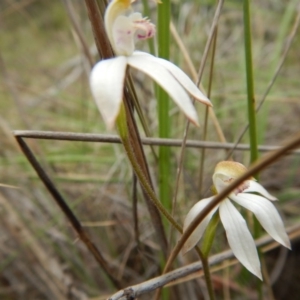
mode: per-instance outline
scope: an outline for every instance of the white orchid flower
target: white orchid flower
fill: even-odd
[[[287,248],[291,249],[291,245],[280,216],[275,207],[269,200],[273,201],[278,200],[268,193],[266,189],[251,178],[241,185],[208,214],[204,220],[200,223],[188,239],[183,248],[183,254],[190,250],[198,243],[214,213],[219,209],[220,219],[225,229],[229,245],[237,259],[252,273],[262,280],[260,263],[255,243],[244,219],[232,203],[233,201],[251,211],[256,217],[262,226],[273,239]],[[232,161],[224,161],[217,164],[213,177],[214,186],[218,193],[247,170],[242,164]],[[212,201],[214,197],[210,197],[199,201],[194,205],[187,215],[184,224],[183,232],[199,213]],[[251,192],[255,192],[261,195],[251,194]]]
[[[183,71],[169,61],[156,57],[144,52],[134,51],[136,39],[145,39],[153,37],[155,33],[155,26],[149,20],[145,18],[139,13],[131,11],[131,0],[113,0],[109,5],[105,14],[105,26],[108,37],[117,57],[100,61],[96,64],[91,73],[90,80],[91,90],[97,105],[108,128],[112,128],[118,115],[122,101],[124,85],[127,67],[129,66],[145,73],[158,83],[164,89],[180,108],[193,124],[198,125],[197,114],[189,96],[190,95],[199,101],[207,105],[211,106],[209,99],[203,94]]]

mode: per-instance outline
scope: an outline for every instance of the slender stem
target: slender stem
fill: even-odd
[[[146,179],[151,189],[154,190],[150,175],[149,170],[137,127],[133,116],[133,112],[130,106],[132,102],[128,102],[124,97],[124,101],[121,108],[122,118],[125,126],[120,129],[123,131],[122,136],[123,138],[122,143],[125,139],[127,144],[126,147],[130,150],[126,151],[125,145],[124,147],[126,154],[131,153],[131,158],[130,162],[134,161],[139,167],[141,172]],[[160,244],[161,249],[166,255],[168,250],[167,249],[168,247],[167,240],[160,213],[158,209],[150,198],[147,192],[143,189],[144,198],[151,217],[151,221],[156,232],[156,235]]]
[[[158,56],[169,60],[170,32],[169,28],[170,24],[170,0],[165,0],[160,4],[158,6],[158,20],[157,25],[158,31],[157,35],[158,39]],[[160,199],[164,206],[171,210],[170,183],[170,173],[171,168],[170,161],[170,148],[164,147],[159,147],[159,191]],[[169,96],[161,87],[157,86],[157,96],[158,100],[157,104],[158,110],[158,134],[160,138],[168,138],[170,134],[169,101]]]
[[[206,229],[205,234],[203,238],[202,247],[201,247],[203,255],[206,257],[208,257],[210,251],[212,246],[215,235],[216,230],[220,219],[218,214],[215,214],[212,218],[208,225]]]
[[[71,0],[63,0],[62,2],[64,3],[66,11],[70,19],[73,28],[75,33],[77,36],[80,42],[81,47],[84,54],[89,63],[91,69],[94,64],[94,60],[90,52],[85,36],[76,16],[75,11],[73,4]]]
[[[135,155],[130,143],[128,136],[128,130],[126,120],[126,113],[124,105],[122,103],[119,114],[117,118],[117,124],[120,136],[121,139],[126,152],[129,159],[137,177],[139,180],[143,188],[149,196],[153,203],[159,210],[176,229],[181,233],[183,232],[181,227],[175,220],[172,216],[165,208],[162,203],[158,200],[152,188],[139,165],[135,158]],[[202,261],[203,255],[199,248],[197,251]],[[210,280],[210,274],[205,274],[205,278]],[[210,287],[212,288],[211,282],[207,282],[208,290]],[[212,300],[215,298],[210,298]],[[205,264],[205,262],[201,263]]]
[[[113,52],[109,41],[105,31],[104,24],[103,16],[100,11],[99,8],[97,1],[93,0],[85,0],[85,2],[88,14],[92,27],[94,37],[96,46],[100,57],[104,59],[109,58],[113,56]]]
[[[202,266],[204,274],[205,280],[207,287],[208,292],[210,299],[210,300],[214,300],[215,298],[213,287],[211,279],[211,277],[209,265],[208,257],[204,256],[201,260],[202,262]]]
[[[169,221],[179,232],[183,232],[181,226],[175,221],[171,215],[165,208],[161,202],[158,199],[150,184],[144,174],[141,168],[135,158],[135,154],[130,143],[128,136],[128,130],[126,120],[126,114],[125,109],[123,103],[121,106],[120,112],[117,118],[117,124],[120,136],[121,139],[128,157],[137,177],[139,180],[143,188],[149,196],[153,203],[159,210]]]
[[[247,81],[247,91],[248,113],[249,128],[250,146],[250,161],[251,163],[255,162],[258,158],[258,145],[257,141],[256,118],[256,107],[254,91],[254,84],[253,69],[252,56],[251,33],[250,7],[250,0],[244,0],[243,8],[244,30],[245,54],[246,75]],[[261,229],[258,220],[254,219],[253,233],[255,238],[259,237]],[[262,299],[262,282],[258,281],[257,287],[258,297],[260,299]],[[258,174],[256,174],[256,179],[258,179]],[[259,252],[259,256],[261,256],[260,250]]]
[[[138,246],[140,245],[139,236],[139,231],[138,214],[138,210],[137,205],[138,207],[137,190],[137,178],[135,174],[133,174],[133,182],[132,193],[133,209],[132,214],[133,212],[134,230],[134,232],[135,240]]]
[[[218,27],[216,27],[214,32],[212,48],[211,60],[210,64],[209,77],[208,88],[207,93],[207,97],[210,98],[211,94],[212,87],[213,73],[214,64],[216,48],[216,44],[218,31]],[[201,198],[202,193],[203,175],[204,169],[205,153],[205,149],[204,147],[201,151],[200,167],[199,182],[198,193],[199,191],[199,197]],[[205,141],[207,137],[208,119],[209,112],[209,108],[210,107],[206,106],[205,111],[205,115],[203,133],[203,139],[201,140]]]
[[[219,215],[215,214],[212,219],[209,223],[204,235],[201,250],[203,251],[199,253],[203,265],[203,269],[207,287],[209,295],[211,300],[215,299],[215,297],[212,283],[211,279],[209,262],[208,261],[209,253],[211,249],[215,235],[216,229],[219,222]]]
[[[247,86],[247,90],[248,112],[249,128],[250,140],[250,145],[251,163],[255,162],[258,157],[257,137],[256,126],[256,113],[255,109],[256,105],[255,102],[253,72],[252,56],[251,35],[250,7],[250,0],[244,0],[243,10],[244,16],[244,31],[245,53],[246,74]]]

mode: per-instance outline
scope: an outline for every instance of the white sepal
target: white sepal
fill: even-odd
[[[193,248],[198,242],[201,238],[211,218],[215,212],[218,208],[218,206],[216,206],[204,219],[195,229],[191,235],[189,237],[184,245],[182,249],[182,253],[184,254]],[[191,209],[188,213],[185,219],[183,229],[183,233],[186,229],[200,212],[211,202],[214,197],[208,197],[210,198],[203,199],[196,203]]]
[[[147,59],[150,57],[147,55],[136,55],[134,51],[132,56],[128,57],[128,64],[132,67],[141,71],[149,76],[159,84],[169,95],[184,113],[190,120],[190,121],[196,125],[198,125],[198,119],[196,111],[187,93],[178,82],[171,74],[171,73],[154,59]]]
[[[209,106],[213,106],[212,105],[210,101],[199,89],[185,73],[179,68],[174,64],[164,59],[156,57],[147,53],[136,51],[137,52],[143,54],[141,55],[146,55],[151,59],[155,60],[155,62],[160,64],[170,72],[179,83],[180,84],[185,88],[188,93],[198,101],[203,103]]]
[[[98,108],[102,116],[107,127],[110,129],[112,128],[118,115],[123,96],[123,91],[127,62],[127,58],[123,56],[119,56],[111,59],[103,60],[96,64],[92,70],[90,77],[90,84],[91,90]]]
[[[261,185],[257,182],[253,180],[248,180],[250,181],[247,181],[249,185],[249,187],[242,192],[244,192],[248,193],[249,192],[256,192],[260,194],[268,199],[272,201],[276,201],[277,199],[277,198],[273,196]]]
[[[219,208],[220,218],[226,232],[228,242],[233,252],[236,257],[249,271],[262,280],[262,276],[261,272],[260,263],[257,252],[256,246],[249,230],[244,219],[238,211],[234,206],[229,200],[225,200],[220,204]]]
[[[241,193],[236,196],[232,195],[231,194],[230,198],[242,206],[254,213],[259,222],[272,238],[287,248],[291,249],[290,242],[285,230],[284,225],[280,216],[274,205],[268,200],[263,197],[257,195]]]

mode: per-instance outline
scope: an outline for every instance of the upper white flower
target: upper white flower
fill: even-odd
[[[183,252],[185,253],[194,247],[198,242],[202,236],[211,218],[218,208],[221,221],[225,229],[229,245],[237,259],[251,272],[262,280],[260,263],[255,243],[244,219],[232,203],[231,200],[251,211],[272,238],[284,246],[290,249],[290,242],[285,230],[282,220],[274,205],[269,200],[273,201],[278,200],[268,193],[262,185],[258,184],[252,177],[241,185],[210,212],[194,231],[186,242],[183,248]],[[231,161],[224,161],[217,164],[213,177],[213,183],[218,193],[247,170],[242,164]],[[194,205],[187,215],[184,224],[184,231],[198,214],[212,201],[214,197],[210,197],[199,201]],[[251,192],[255,192],[261,195],[251,194]]]
[[[134,51],[136,39],[145,39],[153,37],[155,33],[155,26],[147,19],[142,17],[141,13],[131,12],[130,0],[113,0],[109,5],[105,14],[105,25],[107,34],[117,57],[100,61],[96,64],[91,73],[90,80],[90,84],[93,96],[106,124],[108,128],[112,128],[118,115],[122,99],[127,66],[130,66],[145,73],[162,86],[165,90],[190,120],[194,124],[198,125],[197,114],[189,96],[190,95],[200,102],[211,106],[211,102],[197,87],[183,71],[169,61],[156,57],[144,52]]]

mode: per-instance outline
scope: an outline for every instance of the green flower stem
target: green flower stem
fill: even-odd
[[[128,130],[126,120],[126,114],[123,102],[121,105],[120,112],[118,116],[116,121],[119,133],[121,139],[127,155],[137,177],[143,188],[149,196],[152,201],[159,210],[177,230],[182,233],[182,229],[180,225],[175,221],[171,215],[165,208],[161,202],[160,202],[143,172],[135,157],[135,154],[129,139]]]
[[[249,0],[244,0],[244,6],[243,4],[244,14],[244,32],[245,52],[245,56],[247,88],[248,111],[250,142],[251,163],[255,162],[258,158],[257,134],[256,129],[256,114],[255,110],[256,106],[254,92],[253,69],[252,58],[251,35],[250,9]]]
[[[213,289],[210,272],[208,257],[202,254],[201,258],[202,266],[203,271],[206,283],[207,289],[209,296],[210,300],[215,300],[214,290]],[[200,256],[199,252],[198,253]]]
[[[249,130],[250,140],[250,155],[251,153],[250,162],[253,163],[258,159],[257,131],[256,128],[256,107],[254,91],[253,65],[252,60],[251,32],[250,9],[250,0],[244,0],[243,8],[244,30],[245,54],[246,75],[247,81],[247,87],[248,109]],[[254,222],[253,234],[256,239],[260,234],[260,226],[257,220],[254,217]],[[258,299],[262,299],[262,282],[258,281],[257,287]],[[258,251],[259,256],[261,256],[259,249]]]
[[[254,92],[253,68],[252,61],[251,33],[250,10],[250,5],[249,0],[244,0],[244,26],[245,48],[245,55],[246,69],[247,85],[248,107],[249,130],[250,138],[250,143],[251,163],[254,163],[258,158],[257,132],[256,127],[256,108]],[[254,218],[254,234],[255,238],[259,237],[260,233],[260,226],[257,220]]]
[[[159,160],[158,164],[159,172],[159,197],[161,201],[166,208],[171,211],[172,204],[170,194],[170,176],[171,172],[170,155],[170,147],[161,146],[159,149]],[[169,27],[170,25],[170,0],[165,0],[160,4],[158,6],[158,17],[157,26],[158,30],[157,34],[158,42],[158,56],[165,59],[169,59],[170,33]],[[157,86],[156,91],[158,102],[158,134],[160,138],[170,138],[170,129],[169,106],[169,97],[167,93],[159,86]]]
[[[183,233],[182,227],[178,224],[172,216],[165,208],[161,202],[159,201],[152,188],[135,158],[134,150],[133,150],[129,140],[127,124],[126,123],[126,114],[123,102],[121,106],[120,112],[117,118],[117,125],[122,143],[133,168],[137,177],[143,188],[147,193],[152,201],[158,209],[175,228],[181,233]],[[210,296],[210,300],[215,300],[209,269],[208,257],[203,255],[200,249],[196,247],[196,250],[201,260],[205,277],[208,292]]]
[[[177,230],[181,233],[183,232],[182,228],[175,220],[172,216],[165,208],[161,202],[158,199],[155,193],[152,188],[135,158],[134,151],[130,143],[126,119],[126,113],[125,108],[123,102],[121,105],[120,112],[117,118],[116,122],[122,143],[125,149],[128,158],[140,183],[152,201],[158,209]],[[199,248],[196,248],[201,260],[203,265],[203,269],[205,276],[207,287],[210,295],[210,299],[214,300],[212,285],[210,278],[209,267],[208,261]]]
[[[219,215],[217,214],[215,214],[212,218],[207,227],[205,231],[205,234],[203,238],[202,247],[202,251],[203,255],[207,258],[211,249],[215,235],[216,229],[219,222]]]
[[[211,279],[208,259],[209,253],[211,249],[215,235],[216,229],[219,222],[219,215],[215,214],[212,218],[207,227],[203,239],[202,243],[201,252],[199,255],[201,255],[201,259],[205,278],[208,291],[211,300],[215,299],[215,297]]]

